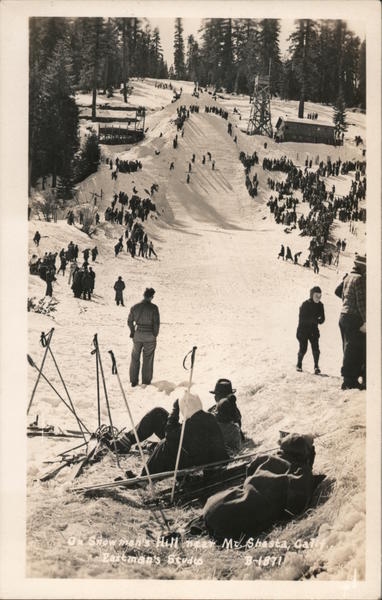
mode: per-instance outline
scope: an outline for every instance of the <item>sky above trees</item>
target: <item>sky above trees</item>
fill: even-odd
[[[164,59],[169,67],[173,64],[174,58],[174,52],[173,48],[175,19],[159,18],[149,18],[152,28],[158,27],[160,33]],[[293,19],[288,20],[283,19],[279,21],[281,26],[280,37],[280,49],[282,57],[286,53],[289,45],[288,38],[296,26]],[[182,18],[182,22],[184,30],[183,36],[185,41],[191,33],[199,42],[200,36],[198,32],[201,26],[201,19]],[[360,37],[362,42],[365,38],[365,29],[362,21],[350,21],[346,21],[348,26],[354,33]]]

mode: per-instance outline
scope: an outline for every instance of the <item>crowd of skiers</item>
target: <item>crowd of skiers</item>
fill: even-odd
[[[80,267],[77,261],[79,252],[79,246],[70,241],[66,250],[63,247],[59,253],[45,252],[44,256],[40,259],[37,255],[33,254],[29,262],[29,268],[30,274],[39,275],[47,284],[45,295],[52,296],[53,292],[52,282],[57,280],[56,276],[60,273],[65,277],[66,269],[69,265],[69,272],[68,283],[71,287],[75,296],[90,300],[94,290],[95,280],[95,274],[91,266],[89,268],[89,262],[90,254],[93,262],[97,259],[98,249],[96,245],[92,249],[86,248],[83,252],[83,265]],[[39,242],[40,236],[38,230],[34,236]],[[56,264],[57,256],[59,257],[60,263],[58,270]]]
[[[222,117],[223,119],[227,120],[228,118],[228,112],[223,109],[223,108],[216,106],[211,106],[205,105],[205,112],[208,113],[212,113]]]
[[[352,182],[349,194],[343,197],[335,196],[335,184],[330,191],[326,189],[325,183],[320,177],[325,173],[340,170],[341,160],[333,164],[328,158],[326,166],[321,166],[314,172],[297,168],[290,159],[283,157],[279,159],[263,159],[263,169],[275,171],[279,170],[287,174],[286,180],[282,182],[277,182],[268,177],[268,184],[272,191],[278,191],[278,196],[271,196],[267,205],[277,224],[286,225],[285,232],[289,233],[298,226],[301,236],[308,236],[312,238],[309,249],[309,255],[304,264],[307,267],[313,266],[314,272],[319,273],[318,259],[324,264],[338,264],[339,253],[338,250],[334,258],[331,252],[324,252],[329,238],[330,228],[335,218],[343,221],[365,219],[366,215],[365,209],[358,206],[359,200],[364,199],[366,192],[366,177],[360,178]],[[297,216],[297,207],[301,202],[293,196],[293,191],[299,189],[302,193],[302,202],[309,204],[309,214]],[[283,256],[282,249],[279,256]],[[292,255],[288,256],[292,261]]]
[[[95,279],[96,275],[92,268],[88,266],[85,261],[82,266],[77,265],[73,263],[73,267],[71,267],[71,271],[70,275],[73,282],[71,288],[76,298],[82,298],[85,300],[91,300],[91,297],[94,291],[95,283]]]
[[[112,223],[116,223],[127,227],[132,228],[134,222],[139,219],[143,222],[148,219],[150,213],[156,213],[156,205],[150,197],[142,198],[137,194],[135,193],[129,198],[125,192],[120,191],[119,194],[115,193],[110,206],[106,208],[104,215],[105,221]],[[118,201],[120,208],[116,207]]]
[[[122,160],[116,157],[115,161],[115,171],[122,173],[133,173],[138,171],[142,169],[142,165],[141,161],[137,160]],[[113,160],[107,157],[105,162],[109,165],[110,170],[113,170]]]
[[[157,259],[157,255],[152,241],[148,239],[147,233],[145,233],[143,228],[139,223],[135,223],[131,231],[128,229],[125,230],[125,236],[126,250],[132,258],[139,257],[146,258],[150,258],[153,256]],[[114,246],[115,258],[123,251],[123,235],[118,240],[117,244]]]

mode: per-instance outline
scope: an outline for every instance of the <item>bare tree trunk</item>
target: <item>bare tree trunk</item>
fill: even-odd
[[[94,58],[93,67],[92,90],[92,121],[95,121],[96,117],[96,109],[97,87],[97,73],[98,69],[99,49],[99,25],[98,20],[95,25],[96,30],[95,31],[95,37]]]
[[[126,21],[124,17],[123,20],[122,25],[123,47],[123,63],[122,67],[123,85],[123,92],[124,102],[127,103],[127,46],[126,25]]]

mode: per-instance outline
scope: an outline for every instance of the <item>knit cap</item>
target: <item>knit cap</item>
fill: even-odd
[[[321,288],[318,286],[313,286],[315,287],[311,288],[310,293],[310,298],[313,298],[313,294],[316,293],[317,293],[321,294],[322,292]]]
[[[186,391],[182,397],[179,402],[179,407],[180,411],[184,418],[184,419],[188,419],[194,415],[198,411],[202,410],[202,404],[200,399],[198,395],[191,394]]]

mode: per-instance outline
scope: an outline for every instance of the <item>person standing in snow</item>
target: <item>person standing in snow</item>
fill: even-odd
[[[114,285],[116,306],[117,305],[118,307],[120,303],[123,307],[124,306],[123,295],[123,291],[125,288],[125,284],[121,276],[120,275]]]
[[[86,266],[85,265],[82,275],[82,281],[81,279],[82,289],[83,299],[86,300],[91,300],[91,292],[93,281],[92,277]]]
[[[314,256],[312,259],[313,270],[314,268],[314,273],[319,273],[319,268],[317,260]]]
[[[307,350],[308,340],[311,345],[314,362],[314,368],[315,374],[320,374],[319,361],[320,352],[319,347],[319,332],[318,325],[325,322],[324,306],[321,301],[322,292],[319,286],[315,286],[310,291],[310,298],[304,302],[300,307],[299,316],[299,321],[296,336],[299,342],[299,349],[296,370],[302,372],[302,362]]]
[[[278,255],[278,258],[282,257],[283,261],[284,260],[285,254],[285,248],[283,244],[282,243],[280,251]]]
[[[160,323],[159,308],[151,302],[156,291],[152,288],[146,288],[143,298],[141,302],[131,307],[127,323],[130,329],[130,336],[133,340],[133,348],[131,356],[130,369],[130,382],[133,387],[138,385],[141,352],[143,352],[142,377],[142,384],[150,384],[152,379],[153,373],[154,358],[156,346],[156,341],[159,331]]]
[[[76,260],[75,259],[71,261],[69,269],[69,275],[68,284],[70,285],[73,279],[74,272],[78,269],[78,265]]]
[[[34,236],[33,241],[38,248],[39,245],[39,241],[40,243],[41,236],[39,232],[40,231],[36,231]]]
[[[287,246],[286,255],[285,259],[287,260],[290,259],[293,263],[293,259],[291,251],[289,246]]]
[[[51,298],[53,294],[52,283],[54,281],[56,281],[53,268],[48,268],[46,272],[45,279],[47,285],[46,289],[45,296],[50,296]]]
[[[153,243],[151,240],[149,243],[148,249],[149,255],[149,259],[153,253],[156,259],[157,257],[157,255],[154,249]]]
[[[96,275],[92,268],[93,267],[89,267],[89,272],[91,279],[91,284],[90,293],[93,294],[95,286],[95,281]]]
[[[366,389],[366,255],[363,256],[356,254],[353,268],[350,274],[346,274],[340,285],[336,288],[335,292],[342,300],[342,306],[339,323],[343,344],[343,362],[341,370],[341,374],[343,378],[342,390],[357,388]],[[358,382],[360,376],[362,379],[362,383]]]
[[[67,262],[67,260],[65,254],[62,254],[60,257],[60,266],[57,272],[57,275],[61,270],[64,277],[66,268]]]
[[[91,251],[92,257],[92,258],[93,263],[96,259],[98,254],[98,249],[96,245]]]

